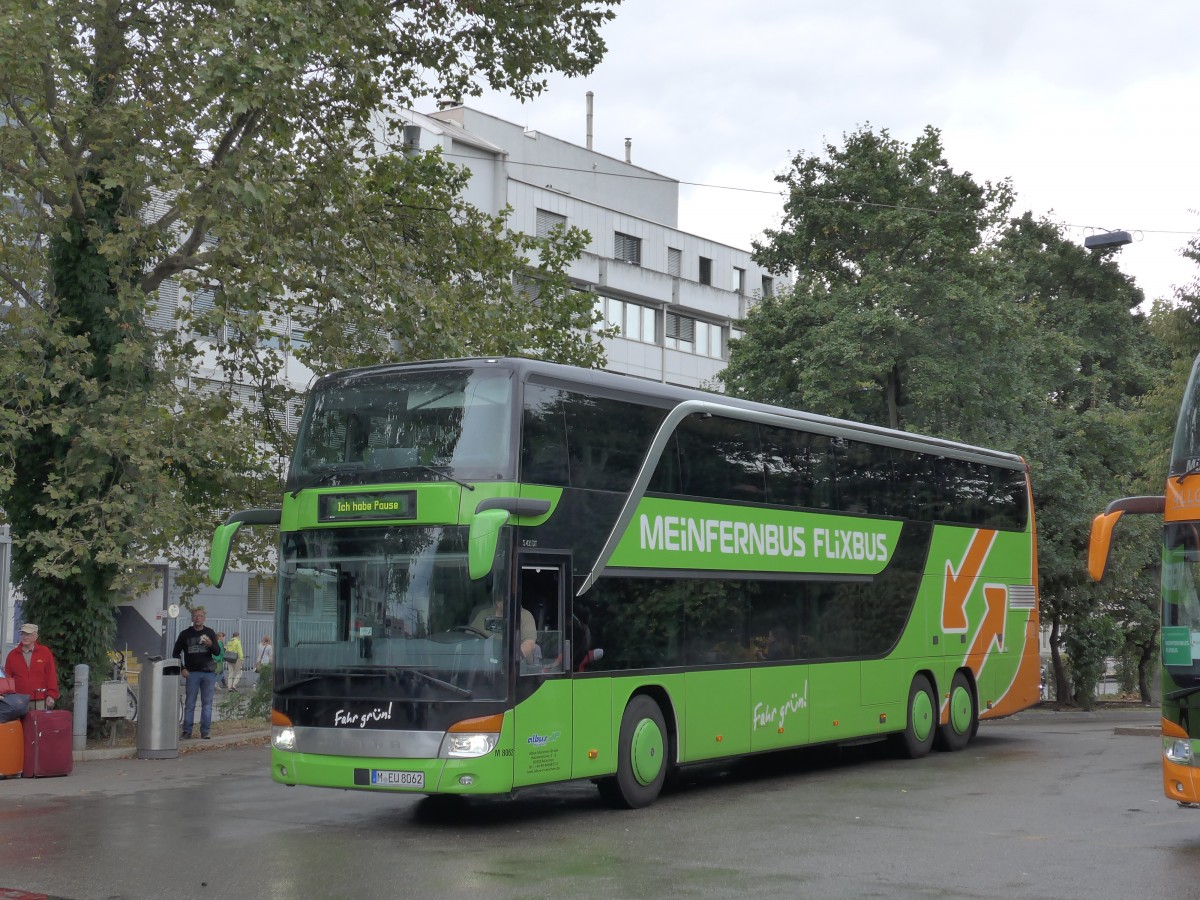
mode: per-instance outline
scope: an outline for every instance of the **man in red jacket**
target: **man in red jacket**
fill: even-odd
[[[36,624],[26,623],[20,628],[20,644],[9,653],[5,663],[5,670],[8,676],[15,679],[16,692],[30,696],[30,709],[54,709],[59,695],[57,670],[53,655],[49,648],[38,642],[39,629]]]

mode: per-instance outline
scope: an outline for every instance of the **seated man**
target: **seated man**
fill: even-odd
[[[471,618],[470,627],[478,631],[489,633],[494,632],[502,633],[504,617],[503,598],[497,595],[494,605],[486,605],[478,608]],[[520,638],[521,657],[527,662],[533,662],[536,644],[536,624],[531,613],[522,607],[521,611]],[[495,618],[500,620],[499,626],[494,622]],[[494,621],[489,629],[489,619]]]

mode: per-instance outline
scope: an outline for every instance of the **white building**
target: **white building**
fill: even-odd
[[[751,260],[749,252],[678,230],[679,184],[677,180],[464,106],[427,115],[410,114],[409,119],[421,132],[407,131],[411,145],[425,151],[439,146],[448,161],[468,167],[473,175],[465,196],[475,206],[493,215],[510,206],[509,228],[529,234],[543,234],[558,223],[587,230],[593,240],[568,273],[580,288],[595,294],[605,321],[621,329],[621,337],[605,341],[609,370],[690,387],[709,386],[728,360],[728,340],[735,325],[757,298],[774,290],[774,278]]]

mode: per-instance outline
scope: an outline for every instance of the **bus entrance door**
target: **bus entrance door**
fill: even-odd
[[[520,604],[522,655],[514,714],[515,730],[515,785],[520,786],[564,780],[571,777],[572,711],[571,680],[563,674],[569,670],[568,645],[569,632],[564,628],[565,592],[569,581],[568,558],[562,555],[546,554],[526,554],[518,559],[517,598]],[[530,631],[536,634],[532,648],[528,646]]]

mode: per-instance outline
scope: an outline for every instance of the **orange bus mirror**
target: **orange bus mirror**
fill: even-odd
[[[1119,510],[1114,512],[1100,514],[1093,518],[1088,549],[1088,569],[1089,575],[1094,581],[1098,582],[1102,580],[1106,569],[1111,550],[1112,532],[1123,512]]]

